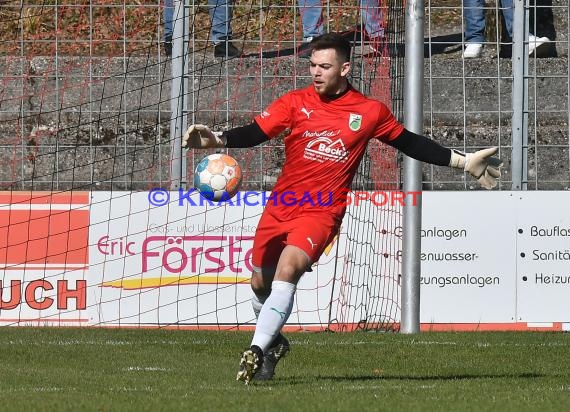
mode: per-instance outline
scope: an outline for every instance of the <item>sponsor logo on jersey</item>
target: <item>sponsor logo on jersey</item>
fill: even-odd
[[[358,114],[350,113],[349,120],[349,126],[350,130],[354,131],[358,131],[360,129],[362,122],[362,115]]]
[[[306,115],[307,119],[310,119],[310,116],[314,110],[309,110],[311,111],[307,110],[304,106],[300,111]]]
[[[260,115],[261,118],[266,118],[270,116],[270,113],[266,111],[263,111]]]
[[[339,129],[336,130],[332,130],[312,131],[306,130],[302,135],[303,137],[314,138],[324,137],[333,138],[341,134],[341,130]]]
[[[326,161],[326,160],[338,162],[346,162],[349,152],[347,151],[341,138],[338,138],[334,140],[326,136],[319,136],[308,143],[305,149],[304,156],[307,159],[322,162]],[[305,132],[306,135],[311,132]]]

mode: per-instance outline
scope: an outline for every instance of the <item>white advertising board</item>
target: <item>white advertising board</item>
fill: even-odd
[[[523,192],[514,194],[517,200],[517,224],[513,229],[512,235],[516,242],[517,315],[517,320],[528,322],[568,322],[570,318],[570,216],[567,209],[570,204],[570,192]]]
[[[88,309],[89,302],[87,296],[89,268],[88,244],[89,228],[89,196],[87,192],[71,193],[31,192],[0,192],[0,325],[53,326],[77,326],[89,324]]]
[[[516,245],[515,238],[516,216],[514,212],[511,192],[423,192],[421,271],[421,306],[420,318],[422,323],[499,323],[515,321],[516,297]]]
[[[247,205],[213,206],[201,200],[200,195],[195,192],[188,196],[179,192],[156,192],[153,203],[158,204],[159,195],[168,200],[163,206],[151,205],[149,192],[93,192],[91,212],[90,243],[90,280],[102,286],[90,289],[90,300],[99,303],[89,319],[92,323],[106,325],[176,325],[180,326],[253,324],[255,320],[250,301],[252,294],[249,283],[252,269],[251,255],[255,230],[263,207],[252,203]],[[299,283],[296,298],[296,309],[289,321],[298,324],[320,324],[327,318],[328,308],[324,303],[330,300],[335,254],[329,250],[323,256],[317,267]]]
[[[147,192],[84,192],[69,194],[23,193],[3,192],[0,201],[0,325],[59,325],[232,327],[238,325],[253,325],[255,321],[250,302],[251,254],[255,230],[262,211],[262,204],[237,204],[220,207],[201,202],[197,193]],[[421,324],[449,324],[496,325],[495,329],[518,323],[559,325],[566,330],[570,320],[570,222],[565,205],[570,204],[570,192],[423,192],[422,221]],[[355,276],[362,280],[357,270],[381,273],[388,264],[397,275],[401,256],[400,212],[387,208],[382,211],[385,222],[372,222],[347,215],[342,228],[350,228],[350,237],[342,230],[333,247],[328,248],[317,265],[299,283],[290,325],[325,326],[330,318],[350,321],[363,296],[346,294],[338,285],[348,277]],[[368,209],[380,206],[366,204],[366,217],[378,216]],[[397,276],[388,287],[398,293]],[[349,260],[356,262],[353,266],[342,265]],[[369,254],[382,253],[378,260]]]

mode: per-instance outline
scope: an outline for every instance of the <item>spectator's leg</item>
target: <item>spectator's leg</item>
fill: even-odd
[[[321,35],[324,31],[322,16],[322,7],[321,0],[299,0],[298,3],[303,29],[303,38],[305,41],[309,41],[314,37]]]
[[[512,0],[501,0],[500,4],[501,4],[502,13],[504,20],[507,33],[510,39],[512,39],[512,35],[513,19],[514,13],[513,4]]]
[[[209,12],[211,20],[211,41],[215,44],[232,39],[232,34],[231,21],[233,14],[232,6],[230,0],[208,0]]]
[[[163,16],[164,26],[164,40],[172,39],[173,29],[173,19],[174,9],[173,0],[164,0]]]
[[[485,11],[484,7],[485,3],[484,0],[464,0],[463,4],[464,6],[465,42],[468,43],[484,43],[485,39]]]
[[[361,13],[361,17],[363,21],[366,32],[370,39],[383,38],[384,36],[383,18],[382,11],[379,6],[379,0],[361,0],[360,3]]]
[[[164,30],[163,37],[165,53],[167,56],[171,56],[172,52],[173,23],[174,13],[174,0],[164,0],[163,17],[164,27],[163,25]]]

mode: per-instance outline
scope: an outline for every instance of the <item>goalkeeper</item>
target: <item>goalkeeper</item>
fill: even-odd
[[[296,194],[295,202],[288,201],[287,205],[268,201],[256,230],[252,255],[253,272],[251,280],[253,310],[258,320],[250,346],[241,356],[237,378],[247,384],[253,379],[265,380],[273,378],[276,364],[291,348],[281,331],[291,313],[297,284],[302,276],[315,263],[338,231],[346,209],[346,195],[369,141],[377,139],[418,160],[436,165],[454,167],[469,173],[487,190],[495,187],[500,176],[498,159],[492,157],[498,148],[490,148],[466,154],[448,149],[425,137],[406,130],[383,103],[366,97],[351,86],[347,79],[350,69],[350,43],[337,34],[329,33],[315,38],[311,43],[310,71],[312,84],[305,88],[287,93],[271,104],[248,125],[223,132],[213,132],[205,125],[191,125],[183,137],[182,146],[192,148],[243,148],[258,145],[289,130],[284,140],[286,158],[280,175],[273,189],[276,198],[278,193]],[[300,201],[308,192],[313,200],[321,193],[332,194],[333,201],[323,205]]]

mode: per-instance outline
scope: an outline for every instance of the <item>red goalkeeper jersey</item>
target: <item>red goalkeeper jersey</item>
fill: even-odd
[[[296,216],[307,210],[326,210],[342,219],[346,206],[346,195],[370,139],[375,138],[385,142],[395,139],[403,132],[403,127],[384,104],[376,100],[371,99],[349,86],[349,90],[339,98],[331,99],[319,96],[312,85],[305,88],[287,93],[273,103],[254,119],[266,135],[272,138],[289,129],[289,133],[284,140],[286,156],[282,171],[274,187],[271,198],[267,199],[266,208],[277,217],[286,218]]]

